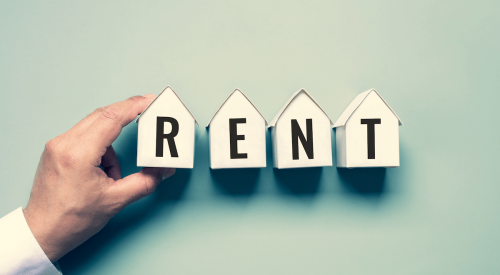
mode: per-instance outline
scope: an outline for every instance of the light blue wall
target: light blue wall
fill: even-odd
[[[211,171],[208,167],[208,142],[205,127],[198,128],[195,169],[179,171],[171,180],[164,182],[152,196],[126,208],[104,230],[59,261],[66,274],[500,274],[500,184],[497,165],[500,153],[498,124],[500,96],[498,14],[500,6],[497,1],[387,1],[286,1],[262,0],[246,1],[183,1],[58,1],[0,1],[0,90],[3,118],[0,139],[0,216],[26,205],[39,156],[46,141],[64,132],[94,109],[137,94],[158,93],[167,85],[172,85],[203,126],[235,87],[241,88],[269,121],[293,92],[306,87],[334,121],[357,94],[373,87],[379,91],[406,124],[400,128],[401,167],[387,170],[339,170],[334,168],[279,171],[273,170],[271,156],[265,169],[243,171]],[[114,145],[127,175],[138,170],[135,164],[137,127],[136,123],[127,127]]]

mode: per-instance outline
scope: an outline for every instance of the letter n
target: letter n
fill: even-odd
[[[306,133],[307,137],[306,139],[296,119],[292,119],[291,122],[292,147],[292,153],[294,161],[299,159],[299,151],[298,142],[300,138],[300,140],[308,158],[309,159],[314,159],[313,140],[312,119],[306,119]]]

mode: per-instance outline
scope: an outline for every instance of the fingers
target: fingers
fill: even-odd
[[[100,166],[104,168],[105,173],[111,178],[115,180],[118,180],[122,178],[122,174],[121,167],[116,154],[112,146],[109,146],[106,151],[106,152],[102,157],[101,164]]]
[[[143,168],[140,172],[130,175],[120,180],[116,181],[112,188],[113,195],[117,196],[116,200],[123,201],[127,205],[153,193],[156,188],[160,183],[163,180],[171,176],[175,173],[175,168]]]
[[[128,124],[150,104],[154,99],[154,95],[147,95],[145,96],[136,96],[120,102],[115,103],[103,108],[102,112],[98,115],[96,115],[94,120],[85,131],[82,138],[85,144],[89,148],[95,148],[101,155],[105,152],[105,148],[109,147],[118,136],[120,133],[122,128]]]
[[[73,134],[79,135],[84,134],[87,129],[103,111],[106,107],[100,107],[95,110],[80,121],[70,129],[70,132],[75,133]]]

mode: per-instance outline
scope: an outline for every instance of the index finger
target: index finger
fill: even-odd
[[[83,136],[84,143],[89,148],[95,148],[99,153],[103,153],[99,157],[106,152],[106,148],[110,146],[116,139],[120,133],[123,127],[127,125],[139,115],[154,99],[154,95],[148,95],[144,96],[135,96],[123,101],[112,104],[104,108],[102,112],[87,129]]]

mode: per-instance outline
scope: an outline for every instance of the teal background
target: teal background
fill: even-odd
[[[500,233],[498,157],[500,153],[498,124],[500,40],[498,33],[500,4],[496,1],[401,1],[387,0],[365,1],[289,1],[261,0],[247,1],[182,1],[0,1],[0,89],[3,118],[0,139],[0,217],[27,203],[36,167],[45,142],[64,132],[96,108],[139,94],[158,93],[168,84],[175,89],[201,124],[197,131],[195,166],[194,170],[182,170],[161,185],[154,194],[128,207],[113,219],[105,229],[59,261],[65,274],[500,274]],[[405,123],[400,129],[401,167],[392,169],[365,169],[343,170],[332,167],[278,171],[273,169],[271,155],[266,169],[238,171],[211,171],[208,166],[208,135],[204,125],[232,90],[239,87],[270,121],[292,93],[305,87],[334,121],[356,95],[372,87],[377,89]],[[126,175],[135,172],[137,124],[128,125],[114,144]]]

